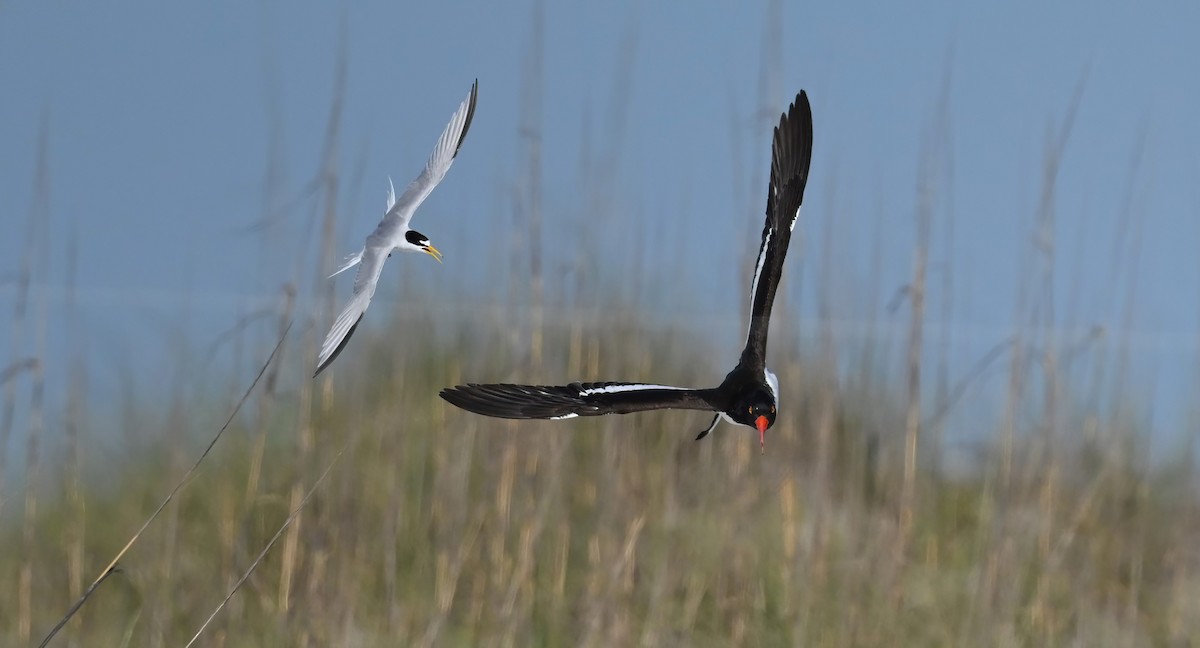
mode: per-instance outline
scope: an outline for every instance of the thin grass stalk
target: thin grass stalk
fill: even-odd
[[[1057,442],[1058,412],[1061,387],[1060,382],[1055,290],[1056,272],[1056,204],[1057,182],[1062,160],[1076,116],[1083,88],[1082,80],[1077,87],[1061,127],[1050,136],[1044,161],[1042,190],[1039,202],[1037,220],[1037,241],[1042,273],[1039,309],[1041,316],[1034,324],[1046,333],[1042,342],[1043,402],[1040,440],[1046,454],[1045,470],[1040,479],[1039,505],[1042,518],[1038,543],[1040,559],[1044,562],[1048,559],[1057,526],[1060,463]],[[1050,640],[1057,623],[1053,609],[1045,599],[1052,574],[1048,569],[1041,571],[1033,604],[1035,617],[1044,621],[1044,640]]]
[[[280,368],[277,364],[269,370],[264,381],[264,388],[256,409],[256,421],[253,427],[258,432],[255,436],[251,453],[251,462],[247,478],[247,484],[243,500],[243,506],[247,511],[253,506],[258,496],[260,482],[272,407],[275,402]],[[296,297],[296,291],[293,285],[289,284],[283,287],[283,305],[281,310],[276,334],[280,337],[293,319]]]
[[[175,563],[177,559],[177,544],[180,524],[178,507],[173,507],[165,512],[164,529],[161,548],[158,555],[156,582],[157,588],[152,595],[153,599],[150,603],[150,645],[161,646],[165,644],[172,612],[165,603],[172,599]],[[180,366],[175,370],[170,410],[166,427],[167,433],[170,472],[175,473],[181,470],[184,463],[184,446],[188,437],[187,430],[188,417],[184,414],[186,403],[183,377],[190,374],[184,337],[180,332],[178,348],[184,349],[180,354]],[[185,311],[184,322],[189,319]]]
[[[954,51],[952,46],[947,53],[937,113],[937,123],[933,132],[938,144],[937,156],[938,164],[934,172],[941,183],[940,194],[943,198],[943,260],[941,274],[941,288],[939,297],[941,304],[940,321],[940,337],[935,392],[937,402],[947,404],[950,393],[950,358],[953,352],[953,328],[955,296],[954,274],[955,224],[954,193],[953,122],[949,103],[952,86]],[[931,448],[932,474],[936,481],[941,478],[945,423],[943,419],[928,428],[931,438],[926,445]]]
[[[1025,384],[1028,379],[1028,362],[1027,357],[1031,334],[1027,331],[1025,322],[1029,308],[1029,296],[1033,282],[1033,270],[1036,260],[1033,249],[1025,249],[1025,256],[1019,265],[1021,269],[1017,281],[1016,299],[1014,303],[1013,318],[1015,329],[1013,336],[1013,349],[1009,366],[1004,408],[999,432],[1000,438],[1000,451],[998,476],[996,488],[1006,504],[1014,497],[1013,466],[1017,432],[1017,422],[1025,396]],[[990,498],[996,493],[989,493]]]
[[[38,361],[34,358],[17,359],[25,355],[25,350],[21,348],[24,319],[24,312],[29,282],[27,275],[23,273],[18,279],[17,297],[11,326],[10,345],[10,357],[15,360],[0,372],[0,383],[4,388],[4,402],[2,414],[0,414],[0,510],[7,500],[5,491],[9,444],[15,423],[16,399],[18,382],[17,378],[26,372],[31,371]]]
[[[543,295],[544,289],[542,232],[542,189],[541,185],[542,171],[541,153],[542,141],[542,114],[544,74],[544,11],[541,0],[537,1],[533,9],[531,42],[525,70],[520,112],[522,116],[520,132],[527,154],[524,207],[527,212],[530,289],[529,297],[532,320],[530,324],[530,369],[542,368],[543,326]]]
[[[436,598],[437,607],[418,645],[425,646],[437,645],[438,638],[452,607],[463,569],[474,547],[484,523],[484,516],[480,514],[473,520],[459,545],[454,558],[450,559],[444,568],[439,569]]]
[[[343,12],[341,18],[338,53],[334,79],[330,115],[327,123],[319,184],[324,201],[321,232],[322,269],[332,267],[334,260],[335,230],[339,181],[338,166],[340,143],[341,118],[348,74],[348,47],[347,14]],[[286,614],[290,607],[290,597],[294,575],[303,558],[299,543],[299,536],[303,523],[303,517],[299,516],[294,524],[289,526],[283,549],[283,561],[278,586],[279,612]],[[298,425],[297,467],[305,468],[310,465],[315,438],[311,421],[302,408],[302,417]],[[299,472],[291,487],[289,508],[298,509],[304,492]],[[321,384],[323,391],[322,406],[326,406],[331,400],[332,379],[327,375]],[[302,387],[302,406],[310,402],[306,396],[310,388],[307,384]]]
[[[340,458],[344,452],[344,448],[337,452],[325,470],[305,493],[296,507],[292,509],[282,525],[276,532],[260,552],[247,570],[204,622],[188,642],[185,648],[193,645],[208,626],[258,567],[286,529],[297,519],[300,513]]]
[[[843,216],[835,207],[826,212],[823,234],[820,276],[824,289],[817,295],[818,327],[818,370],[814,372],[816,397],[813,421],[817,438],[815,458],[808,498],[813,512],[813,546],[805,580],[824,586],[830,570],[826,548],[831,540],[830,520],[832,509],[834,442],[837,412],[836,391],[838,370],[837,365],[837,340],[834,330],[834,307],[831,301],[837,293],[836,260],[841,257],[836,250],[835,230],[837,221]],[[836,205],[838,196],[834,174],[830,174],[825,188],[829,204]]]
[[[27,440],[25,504],[24,509],[23,542],[24,559],[19,578],[19,637],[24,643],[30,639],[33,609],[33,574],[37,543],[36,525],[41,463],[40,445],[44,424],[44,394],[45,380],[44,363],[38,361],[31,371],[32,391]],[[43,295],[35,337],[37,341],[35,352],[38,357],[43,357],[45,316]]]
[[[28,643],[31,634],[33,607],[33,582],[34,559],[37,544],[36,531],[37,510],[41,463],[40,447],[45,423],[45,380],[47,312],[47,297],[44,287],[37,292],[34,322],[34,364],[30,371],[32,389],[27,433],[26,478],[23,536],[24,559],[19,576],[18,637],[22,643]],[[44,113],[39,132],[33,203],[29,214],[27,248],[27,255],[23,262],[22,275],[26,291],[35,273],[44,283],[49,274],[49,228],[51,191],[48,158],[49,117]],[[23,304],[19,306],[18,317],[25,316]]]
[[[868,276],[873,278],[867,288],[867,306],[866,323],[869,331],[878,332],[882,329],[879,306],[883,292],[881,265],[882,257],[884,205],[880,202],[876,205],[872,229],[871,258]],[[884,364],[889,353],[890,344],[886,342],[880,343],[878,334],[870,334],[866,339],[859,371],[863,398],[875,396],[877,366]],[[875,459],[877,453],[874,449],[878,447],[878,435],[868,430],[864,441],[858,485],[863,502],[874,502],[877,496],[877,485],[882,467]]]
[[[77,244],[77,224],[69,238],[67,279],[66,320],[74,330],[70,378],[68,385],[66,423],[66,478],[65,491],[70,518],[66,541],[68,594],[73,599],[78,598],[83,592],[83,563],[86,528],[85,503],[82,490],[83,453],[82,427],[86,416],[87,368],[80,343],[81,335],[76,309],[76,286],[78,253]],[[72,633],[70,640],[71,645],[78,645],[78,633]]]
[[[277,355],[287,334],[286,330],[284,336],[279,339],[271,353],[261,367],[257,375],[244,392],[227,419],[194,463],[184,474],[166,497],[92,582],[89,586],[39,644],[39,648],[44,648],[78,611],[97,589],[117,568],[118,563],[132,547],[150,525],[189,481],[193,475],[231,424]]]
[[[916,240],[911,281],[909,287],[910,313],[910,325],[906,357],[906,405],[902,484],[900,493],[899,540],[896,544],[896,565],[904,564],[916,506],[916,486],[918,451],[921,422],[921,376],[924,328],[927,268],[933,211],[934,180],[930,173],[937,152],[929,150],[924,157],[921,176],[918,185],[918,198],[916,212]]]
[[[1043,341],[1041,362],[1043,373],[1043,402],[1041,443],[1045,444],[1047,463],[1041,481],[1040,505],[1042,518],[1041,532],[1038,544],[1041,561],[1047,558],[1054,529],[1055,486],[1057,482],[1057,453],[1053,443],[1057,403],[1057,341],[1054,337],[1054,270],[1055,246],[1054,223],[1054,193],[1059,160],[1058,151],[1047,151],[1044,172],[1044,186],[1039,210],[1038,239],[1042,260],[1041,327],[1048,333]],[[1043,569],[1038,586],[1039,597],[1034,604],[1036,609],[1043,608],[1048,575]],[[1048,614],[1039,614],[1037,618],[1046,618],[1048,627],[1054,625]]]
[[[1146,218],[1140,218],[1135,208],[1140,170],[1146,147],[1146,134],[1144,130],[1139,135],[1128,176],[1130,180],[1122,204],[1122,220],[1129,223],[1128,237],[1121,241],[1123,249],[1121,268],[1127,273],[1120,296],[1122,304],[1118,343],[1119,352],[1115,376],[1118,393],[1125,393],[1129,385],[1131,337],[1135,324],[1134,317],[1138,311],[1136,300],[1139,283],[1142,242]],[[1114,423],[1119,420],[1120,410],[1124,403],[1113,398],[1109,415]],[[1113,443],[1119,440],[1111,439]]]

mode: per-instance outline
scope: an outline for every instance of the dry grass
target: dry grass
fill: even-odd
[[[447,332],[444,322],[418,318],[403,325],[427,332],[439,343],[394,349],[363,334],[357,355],[346,358],[329,405],[312,404],[312,465],[300,464],[296,431],[305,416],[277,413],[229,436],[176,502],[175,524],[153,526],[64,633],[89,645],[178,645],[191,637],[295,509],[288,495],[297,482],[308,486],[345,443],[350,449],[295,524],[296,548],[268,554],[201,639],[208,645],[628,645],[632,644],[757,645],[1035,644],[1138,645],[1194,641],[1200,631],[1192,538],[1197,530],[1191,472],[1181,464],[1148,469],[1133,428],[1081,409],[1063,436],[1093,440],[1063,445],[1054,490],[1047,495],[1032,434],[1017,434],[1012,488],[996,491],[1002,453],[989,454],[975,477],[949,482],[922,468],[915,476],[920,499],[902,555],[903,454],[873,454],[862,405],[895,400],[885,393],[842,397],[841,376],[807,374],[803,382],[790,381],[790,403],[817,403],[833,394],[833,445],[825,488],[808,489],[816,417],[828,417],[823,407],[785,408],[765,457],[758,456],[752,436],[729,429],[702,444],[690,440],[703,421],[688,413],[658,413],[568,423],[513,423],[470,416],[431,397],[436,388],[464,378],[503,375],[515,358],[482,352],[504,335],[481,321]],[[172,481],[171,448],[162,445],[128,459],[140,469],[110,473],[110,485],[87,493],[85,507],[47,501],[32,523],[39,539],[31,552],[0,557],[0,581],[14,583],[23,563],[34,566],[33,628],[49,628],[70,597],[69,529],[86,527],[83,562],[101,565]],[[621,376],[709,383],[714,368],[679,363],[700,342],[674,332],[642,327],[628,314],[623,328],[577,322],[544,329],[545,348],[579,352],[554,358],[531,378]],[[267,438],[257,493],[243,490],[259,434]],[[872,412],[900,437],[902,411]],[[0,629],[11,641],[21,629],[6,615]],[[778,365],[781,375],[800,375],[796,360]],[[9,610],[15,588],[7,588],[0,601]],[[295,396],[280,394],[280,409]]]

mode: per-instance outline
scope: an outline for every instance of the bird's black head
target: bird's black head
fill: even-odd
[[[773,425],[776,419],[776,400],[774,396],[768,389],[760,387],[745,394],[737,401],[733,410],[730,414],[732,419],[737,423],[757,429],[760,434],[760,446],[765,450],[765,431]]]
[[[408,230],[405,234],[406,242],[413,246],[417,249],[431,256],[440,263],[442,259],[442,255],[438,249],[433,246],[428,238],[422,234],[414,230]]]

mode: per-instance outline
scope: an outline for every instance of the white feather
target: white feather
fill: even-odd
[[[360,263],[364,250],[358,252],[347,256],[344,260],[342,265],[327,278],[331,278],[343,272]]]
[[[689,388],[651,384],[629,384],[625,385],[614,385],[581,390],[580,397],[596,394],[652,390],[680,390],[687,391]]]
[[[759,287],[759,282],[767,254],[773,235],[773,230],[767,230],[763,240],[758,258],[756,264],[752,280],[751,297],[751,309],[753,309]],[[748,326],[748,333],[753,324],[753,316]]]
[[[764,377],[770,389],[777,405],[779,401],[779,384],[777,376],[772,372],[764,367]]]

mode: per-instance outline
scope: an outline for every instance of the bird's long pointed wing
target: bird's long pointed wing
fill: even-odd
[[[751,289],[751,315],[746,346],[742,356],[753,354],[764,360],[770,316],[775,295],[782,275],[782,269],[793,227],[798,217],[808,176],[812,150],[812,122],[811,109],[806,93],[801,91],[789,108],[774,131],[772,151],[772,163],[765,222],[759,254],[756,262]]]
[[[400,197],[392,202],[386,215],[373,236],[405,230],[414,212],[446,175],[464,141],[472,121],[477,102],[477,92],[478,80],[473,83],[468,96],[460,105],[441,134],[423,170],[406,188]]]
[[[387,251],[379,248],[367,248],[361,254],[361,263],[355,281],[352,297],[337,318],[323,342],[319,353],[315,377],[337,358],[356,329],[372,298],[384,263],[387,257]]]
[[[441,390],[440,397],[458,407],[485,416],[515,419],[560,419],[661,409],[685,409],[711,411],[716,409],[709,401],[709,391],[650,384],[606,382],[602,383],[573,383],[562,386],[546,386],[503,384],[467,384]]]

